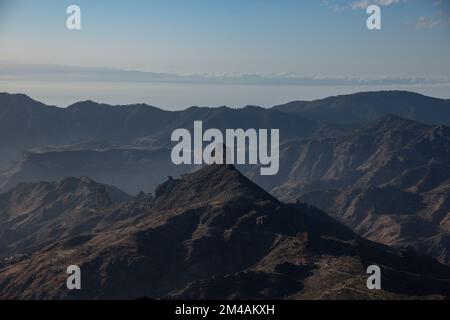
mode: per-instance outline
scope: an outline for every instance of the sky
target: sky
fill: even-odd
[[[239,0],[176,0],[154,1],[144,0],[89,0],[0,0],[0,91],[23,92],[47,103],[65,106],[78,100],[91,99],[111,103],[144,102],[172,109],[177,109],[194,105],[224,105],[239,106],[250,104],[268,106],[293,100],[322,98],[330,95],[370,90],[393,89],[409,90],[450,99],[450,0]],[[381,6],[382,30],[368,30],[366,26],[368,15],[365,10],[370,3]],[[74,3],[81,8],[81,30],[67,30],[66,25],[66,8]]]

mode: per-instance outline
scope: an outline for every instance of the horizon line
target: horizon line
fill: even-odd
[[[263,73],[230,72],[200,73],[157,72],[133,69],[119,69],[107,67],[100,67],[54,64],[20,62],[4,60],[0,60],[0,80],[17,81],[59,81],[72,82],[87,81],[103,83],[108,82],[182,84],[235,85],[304,86],[384,86],[407,85],[450,85],[450,76],[437,75],[431,76],[401,76],[397,75],[379,76],[345,75],[319,75],[301,74],[293,72]]]
[[[34,98],[29,94],[21,92],[14,92],[0,91],[0,95],[23,96],[37,103],[43,104],[46,107],[62,109],[66,109],[82,103],[92,103],[99,106],[114,107],[131,107],[142,106],[159,109],[159,110],[169,112],[178,112],[187,110],[192,108],[209,109],[225,108],[232,109],[242,109],[251,107],[265,109],[273,109],[277,107],[293,103],[311,103],[328,99],[335,98],[358,95],[359,94],[392,93],[403,93],[412,95],[416,95],[428,98],[445,101],[450,101],[450,99],[441,98],[423,94],[415,91],[403,90],[393,89],[395,90],[386,90],[362,91],[353,93],[334,95],[329,95],[322,98],[309,100],[299,100],[301,99],[292,100],[267,107],[249,104],[240,106],[230,106],[226,105],[208,106],[191,105],[179,110],[171,110],[164,107],[152,105],[144,102],[140,102],[123,104],[114,104],[101,102],[90,99],[77,101],[65,106],[61,106],[52,104],[48,104],[38,99]]]

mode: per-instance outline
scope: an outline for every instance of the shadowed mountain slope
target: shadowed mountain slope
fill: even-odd
[[[346,136],[334,139],[314,139],[285,145],[284,150],[292,150],[284,165],[287,169],[282,175],[273,190],[274,194],[287,201],[294,201],[300,199],[319,207],[348,225],[362,235],[372,240],[392,245],[413,246],[426,253],[434,256],[444,263],[450,263],[449,228],[450,198],[450,128],[445,126],[431,126],[393,116],[387,116],[363,127]]]
[[[63,178],[57,182],[23,183],[5,193],[0,195],[0,257],[5,257],[28,254],[52,244],[69,235],[76,235],[92,228],[99,219],[102,209],[120,203],[128,201],[132,197],[114,187],[100,184],[86,177],[80,178]]]
[[[154,196],[142,195],[124,204],[112,205],[97,212],[103,222],[92,231],[81,232],[41,249],[18,261],[7,264],[0,271],[0,298],[52,298],[63,299],[108,298],[137,298],[141,297],[178,299],[182,298],[205,299],[307,299],[362,298],[435,298],[450,296],[450,269],[427,257],[419,256],[413,252],[396,250],[363,239],[319,210],[303,205],[284,205],[242,175],[231,165],[206,166],[195,173],[185,175],[180,179],[170,179],[158,187]],[[383,271],[383,291],[369,291],[366,287],[366,266],[377,263]],[[74,264],[80,266],[82,273],[82,291],[69,291],[66,287],[66,266]]]

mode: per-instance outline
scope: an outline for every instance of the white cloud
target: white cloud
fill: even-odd
[[[450,26],[450,2],[445,2],[442,0],[436,0],[433,2],[433,6],[436,7],[436,11],[434,15],[422,16],[418,17],[415,22],[415,27],[418,29],[432,29],[436,27],[445,27]]]
[[[409,1],[407,0],[359,0],[350,2],[340,3],[333,2],[329,0],[320,0],[320,4],[330,9],[334,12],[338,13],[344,11],[348,9],[355,9],[353,10],[361,9],[365,10],[368,6],[373,4],[381,6],[389,6],[397,3]],[[436,0],[434,1],[440,1]]]
[[[406,0],[359,0],[351,3],[350,6],[353,9],[367,9],[368,6],[373,4],[381,6],[388,6],[401,2],[408,1]]]
[[[365,9],[370,5],[370,1],[368,0],[359,0],[361,1],[356,1],[354,2],[350,5],[352,9]]]
[[[84,81],[104,83],[112,82],[135,83],[159,83],[192,84],[221,84],[244,85],[269,85],[292,86],[344,86],[353,85],[372,86],[418,85],[429,85],[450,84],[450,77],[364,77],[310,76],[293,73],[285,74],[242,74],[238,73],[220,74],[192,74],[158,73],[130,70],[79,67],[73,66],[26,64],[0,61],[0,80],[17,81],[25,80],[40,81],[58,81],[71,82]]]
[[[450,16],[448,17],[435,18],[427,16],[421,16],[416,19],[415,27],[418,29],[432,29],[436,27],[441,27],[450,26]]]

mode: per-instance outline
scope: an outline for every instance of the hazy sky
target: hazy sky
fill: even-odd
[[[343,0],[339,1],[313,0],[221,0],[164,1],[72,0],[0,0],[0,91],[18,91],[32,94],[51,103],[65,103],[89,97],[82,84],[89,79],[89,94],[100,100],[109,101],[114,96],[120,103],[134,100],[175,107],[204,103],[218,105],[231,103],[268,105],[296,98],[314,98],[347,91],[358,91],[359,87],[404,88],[450,98],[449,82],[450,74],[450,0]],[[382,8],[382,30],[371,31],[366,28],[367,15],[364,9],[370,3],[378,3]],[[70,31],[66,29],[66,7],[71,4],[80,5],[82,14],[82,31]],[[208,92],[209,77],[214,77],[218,87],[225,73],[227,85],[237,86],[236,92],[243,95],[230,99],[230,88]],[[198,81],[183,77],[181,83],[187,83],[184,89],[175,75],[198,74],[209,74],[190,95],[181,93]],[[155,89],[155,75],[148,72],[171,74],[171,81],[164,78],[160,84],[176,83],[172,91]],[[135,76],[121,70],[135,70],[147,72],[138,76],[142,92],[136,89],[131,96],[126,93],[137,81]],[[270,84],[244,75],[248,74],[271,78]],[[123,83],[123,96],[117,90],[120,79]],[[107,68],[109,73],[96,76],[101,68]],[[95,94],[95,82],[102,93]],[[78,67],[71,69],[65,73],[64,66]],[[155,99],[143,93],[154,92]],[[116,82],[108,87],[108,82],[111,78]],[[341,78],[348,79],[343,83],[336,83]],[[77,81],[76,85],[70,87],[70,81]],[[31,70],[33,74],[26,77],[27,70]],[[285,81],[294,77],[298,82]],[[197,97],[203,93],[208,99]],[[84,78],[80,75],[84,72],[89,74]],[[314,86],[314,90],[308,90],[307,86]],[[50,81],[54,82],[50,91]]]

